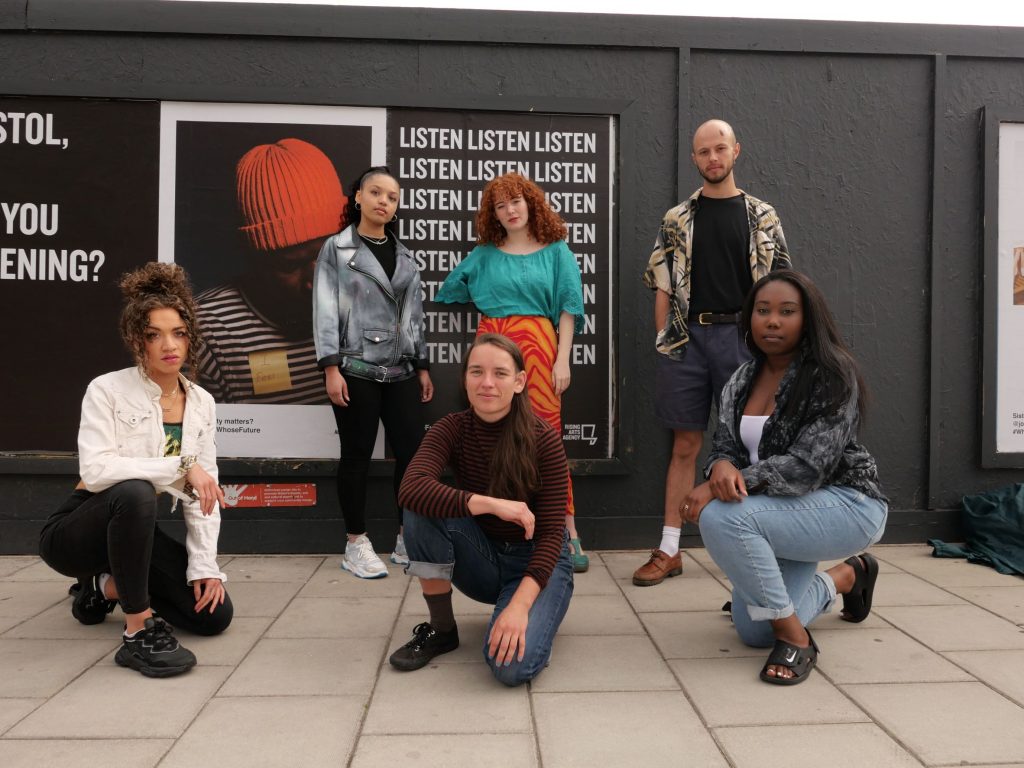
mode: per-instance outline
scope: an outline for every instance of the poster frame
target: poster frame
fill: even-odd
[[[642,297],[637,265],[624,256],[621,244],[624,225],[620,220],[621,200],[633,198],[636,181],[622,170],[630,167],[633,143],[641,134],[641,119],[631,99],[583,98],[545,95],[541,97],[427,93],[420,91],[390,91],[341,88],[296,89],[292,88],[153,83],[140,88],[138,84],[41,82],[16,84],[0,80],[0,92],[11,97],[63,97],[68,98],[252,104],[313,105],[407,109],[435,109],[554,113],[608,116],[616,123],[612,174],[617,183],[612,193],[612,252],[618,255],[611,271],[615,286],[610,314],[618,315],[620,307],[629,307]],[[573,476],[619,476],[633,473],[630,458],[635,452],[633,378],[622,375],[624,371],[635,370],[640,352],[634,334],[619,321],[612,340],[613,350],[611,365],[614,377],[610,407],[613,419],[612,457],[569,460]],[[284,475],[317,477],[335,475],[337,461],[333,459],[222,458],[217,461],[222,475],[271,478]],[[0,474],[55,475],[78,473],[77,455],[65,453],[7,454],[0,455]],[[370,468],[370,477],[390,476],[392,462],[374,459]]]
[[[982,337],[981,464],[983,468],[1024,468],[1024,451],[999,451],[997,436],[997,404],[999,392],[999,311],[1003,303],[1012,300],[1012,296],[1004,295],[999,290],[999,256],[1001,243],[999,230],[1000,190],[999,179],[1002,171],[999,145],[1002,126],[1008,124],[1024,124],[1024,110],[990,106],[983,109],[984,143],[982,291],[983,295]],[[1017,203],[1024,208],[1024,198]]]

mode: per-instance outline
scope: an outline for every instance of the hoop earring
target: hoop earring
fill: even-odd
[[[750,346],[749,338],[750,334],[748,330],[744,336],[744,342],[745,346],[749,348]]]
[[[358,211],[361,210],[361,206],[359,202],[358,201],[354,203],[354,209]]]
[[[395,213],[390,221],[391,223],[399,221],[398,220],[397,213]]]

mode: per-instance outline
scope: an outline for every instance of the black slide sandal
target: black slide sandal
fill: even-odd
[[[808,629],[807,632],[810,645],[806,648],[799,648],[781,640],[776,640],[772,650],[760,673],[760,679],[766,683],[790,686],[800,684],[806,680],[811,670],[816,666],[819,650]],[[778,677],[768,674],[768,666],[779,666],[787,668],[793,671],[794,677]]]
[[[872,604],[873,593],[877,579],[879,568],[877,560],[870,554],[865,552],[860,555],[848,558],[845,562],[853,567],[855,574],[855,581],[852,590],[843,596],[843,610],[840,619],[853,623],[859,623],[866,619],[870,612]]]

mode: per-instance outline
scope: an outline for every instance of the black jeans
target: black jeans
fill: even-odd
[[[187,555],[185,548],[156,525],[157,499],[154,487],[147,481],[129,479],[98,493],[77,489],[46,522],[40,536],[40,556],[51,568],[65,575],[84,580],[102,572],[111,572],[118,590],[120,606],[127,613],[139,613],[150,607],[173,626],[203,635],[216,635],[228,627],[234,614],[229,596],[211,615],[207,608],[196,614],[193,588],[186,583]]]
[[[417,376],[397,382],[381,383],[359,378],[350,374],[346,378],[350,402],[347,407],[332,406],[337,424],[340,443],[340,459],[337,472],[337,488],[339,503],[348,534],[366,532],[365,513],[368,471],[379,423],[383,422],[386,437],[395,459],[394,490],[396,498],[404,473],[420,444],[424,431],[424,416],[419,380]],[[401,525],[402,511],[395,502],[396,517]]]

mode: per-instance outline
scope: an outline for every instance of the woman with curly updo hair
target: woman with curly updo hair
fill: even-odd
[[[510,173],[494,178],[484,188],[476,216],[477,246],[449,275],[434,300],[443,303],[473,303],[483,315],[477,333],[497,333],[512,339],[520,348],[526,363],[529,398],[534,412],[561,435],[561,396],[570,384],[570,358],[574,334],[583,328],[583,297],[579,266],[565,241],[568,229],[561,217],[550,208],[539,185],[518,173]],[[585,572],[590,565],[576,530],[571,482],[566,517],[575,572]]]
[[[213,397],[182,374],[183,364],[195,376],[194,355],[200,340],[196,320],[196,309],[186,273],[177,265],[153,262],[123,277],[120,286],[126,302],[120,318],[121,335],[137,366],[101,375],[89,384],[83,402],[78,441],[81,480],[70,498],[48,519],[41,534],[40,553],[45,562],[60,573],[77,578],[71,614],[84,625],[100,624],[119,602],[125,616],[125,633],[114,661],[151,677],[166,677],[187,671],[197,663],[194,655],[179,644],[168,621],[197,634],[214,635],[226,629],[234,611],[223,585],[225,579],[216,562],[220,506],[225,501],[218,483],[215,443],[216,418]],[[164,491],[182,502],[187,535],[184,547],[156,525],[157,495]]]

